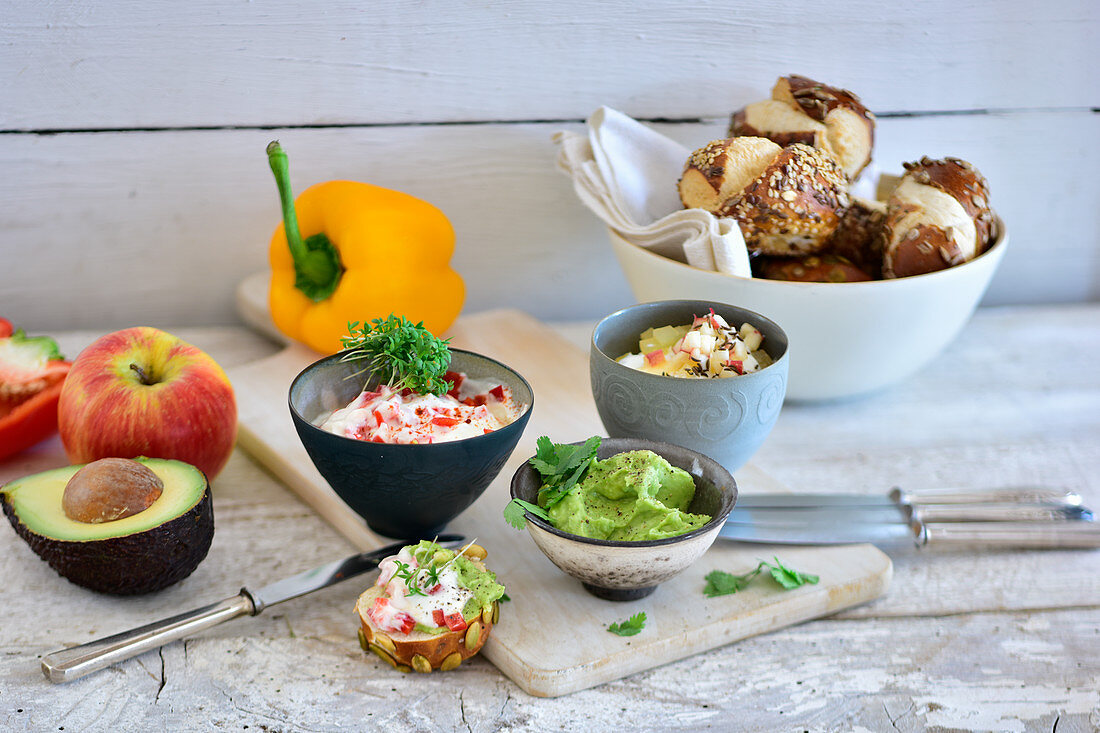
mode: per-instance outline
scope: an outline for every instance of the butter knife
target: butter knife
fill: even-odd
[[[42,672],[53,683],[68,682],[169,643],[192,635],[219,624],[244,615],[256,616],[269,606],[302,596],[376,569],[382,560],[397,553],[410,542],[400,542],[323,565],[265,586],[255,591],[244,588],[236,596],[134,629],[48,654],[41,661]],[[440,535],[435,542],[445,547],[459,547],[465,541],[461,535]]]

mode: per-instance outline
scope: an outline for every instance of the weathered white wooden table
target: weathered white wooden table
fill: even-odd
[[[39,656],[64,645],[79,643],[236,593],[242,583],[257,586],[348,553],[349,544],[239,450],[214,485],[217,531],[210,555],[189,580],[151,597],[117,599],[89,593],[57,577],[10,530],[0,529],[0,599],[4,620],[0,643],[0,730],[360,730],[385,726],[391,730],[900,730],[1087,731],[1100,727],[1100,552],[1077,551],[960,553],[894,552],[895,580],[888,595],[869,606],[730,646],[574,695],[553,699],[530,698],[481,658],[449,674],[403,676],[358,648],[351,611],[361,584],[351,582],[271,609],[61,687],[49,684],[39,672]],[[881,492],[892,486],[1004,486],[1034,483],[1076,489],[1096,508],[1100,501],[1100,305],[982,309],[940,361],[902,385],[854,403],[786,405],[773,434],[753,462],[797,490]],[[243,328],[175,329],[229,367],[268,355],[278,348]],[[0,481],[57,464],[61,446],[56,438],[0,466]],[[61,346],[73,355],[97,333],[64,333]],[[562,328],[583,344],[585,327]]]

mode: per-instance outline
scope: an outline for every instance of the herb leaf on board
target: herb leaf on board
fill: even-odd
[[[805,584],[817,584],[819,580],[818,575],[804,574],[800,573],[783,565],[777,558],[773,556],[775,563],[774,565],[768,565],[772,578],[784,588],[789,589],[797,588]]]
[[[609,632],[622,636],[631,636],[640,632],[644,627],[647,619],[645,612],[640,612],[631,616],[626,621],[613,623],[608,628]]]
[[[713,597],[735,593],[743,589],[756,577],[762,573],[765,569],[769,571],[770,577],[785,590],[790,590],[806,584],[817,584],[820,576],[809,574],[801,573],[782,564],[777,557],[773,557],[774,565],[765,561],[761,560],[755,569],[741,575],[735,575],[719,570],[715,570],[707,574],[704,579],[706,583],[702,592],[708,597]]]

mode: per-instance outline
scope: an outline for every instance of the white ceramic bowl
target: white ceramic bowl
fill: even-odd
[[[724,302],[755,311],[776,322],[788,335],[790,359],[787,399],[798,401],[838,399],[873,392],[910,376],[936,357],[961,331],[984,294],[1004,254],[1009,239],[1003,222],[997,217],[997,235],[987,251],[970,262],[930,274],[890,280],[848,283],[807,283],[737,277],[699,269],[660,256],[630,243],[610,231],[611,244],[638,302],[686,298]]]

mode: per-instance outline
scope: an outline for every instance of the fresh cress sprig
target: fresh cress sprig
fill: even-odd
[[[440,395],[451,389],[452,384],[444,378],[450,363],[449,339],[441,339],[432,334],[421,322],[414,324],[404,317],[391,314],[386,319],[378,318],[360,326],[360,322],[348,323],[349,337],[342,337],[343,347],[350,351],[343,357],[343,361],[365,360],[367,364],[365,368],[396,392],[406,388],[416,393]]]
[[[516,529],[524,529],[526,521],[525,512],[529,512],[549,522],[550,516],[546,510],[561,501],[577,483],[581,481],[594,460],[601,441],[600,436],[592,436],[581,445],[555,444],[546,435],[538,438],[536,455],[528,461],[542,477],[542,486],[538,492],[538,505],[516,498],[512,499],[504,509],[504,519]]]
[[[783,565],[777,558],[773,556],[774,565],[762,560],[754,570],[741,575],[735,575],[719,570],[712,571],[705,576],[706,584],[703,591],[708,598],[735,593],[741,590],[751,581],[766,569],[774,581],[787,590],[799,587],[805,584],[817,584],[820,576],[800,573]]]

